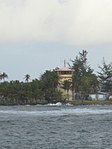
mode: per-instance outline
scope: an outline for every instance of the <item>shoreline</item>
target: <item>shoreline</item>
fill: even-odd
[[[112,105],[112,100],[75,100],[70,102],[72,103],[70,104],[77,105]]]
[[[87,105],[94,105],[92,106],[97,105],[112,105],[112,100],[103,100],[105,101],[97,100],[72,100],[74,101],[60,102],[62,101],[55,103],[47,103],[43,102],[39,103],[41,102],[33,103],[29,103],[23,104],[25,103],[21,104],[23,103],[19,104],[13,103],[15,104],[11,103],[1,103],[0,106],[34,106],[38,105],[37,106],[39,105],[46,106],[44,105],[49,106],[55,106],[68,105],[69,106],[70,105],[74,106]]]

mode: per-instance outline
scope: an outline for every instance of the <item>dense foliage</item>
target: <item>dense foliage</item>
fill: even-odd
[[[81,51],[83,52],[79,52],[79,56],[75,56],[77,57],[73,60],[72,59],[73,66],[71,67],[75,70],[73,76],[73,90],[75,90],[75,93],[79,93],[79,92],[83,94],[95,93],[97,91],[98,87],[98,82],[96,74],[95,75],[93,71],[95,70],[91,69],[91,68],[88,64],[87,60],[87,56],[88,52],[85,50]]]
[[[10,82],[5,81],[0,84],[0,98],[1,96],[0,103],[3,104],[35,104],[42,103],[55,102],[59,102],[57,101],[61,100],[61,92],[57,90],[58,80],[58,76],[56,72],[54,71],[47,71],[41,76],[40,80],[36,79],[29,82],[30,75],[27,74],[25,78],[25,82],[19,82],[18,80],[14,81],[10,81]]]
[[[100,84],[101,91],[110,93],[111,95],[112,93],[112,63],[108,64],[107,65],[104,59],[103,60],[102,66],[99,66],[100,71],[98,72],[98,76]]]

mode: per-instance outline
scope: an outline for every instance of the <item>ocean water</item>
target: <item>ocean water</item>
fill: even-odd
[[[49,105],[43,106],[6,106],[0,106],[0,149],[112,149],[112,106],[82,106],[60,105],[61,104],[54,105]]]

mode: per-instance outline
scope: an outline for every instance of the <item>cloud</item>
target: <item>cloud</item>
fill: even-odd
[[[0,0],[0,41],[3,42],[21,42],[19,41],[28,42],[36,41],[39,42],[65,42],[71,44],[91,44],[108,43],[112,42],[112,8],[112,1],[110,0],[54,0],[21,0],[17,1],[13,0]]]

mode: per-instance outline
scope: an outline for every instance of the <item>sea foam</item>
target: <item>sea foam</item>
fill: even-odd
[[[101,114],[112,113],[112,110],[106,109],[100,109],[84,108],[62,108],[62,109],[60,108],[58,109],[53,109],[43,110],[45,109],[41,110],[29,110],[31,111],[23,110],[25,111],[21,110],[0,110],[0,115],[4,114],[11,115],[27,116],[54,116],[69,115],[80,115],[95,114]]]

